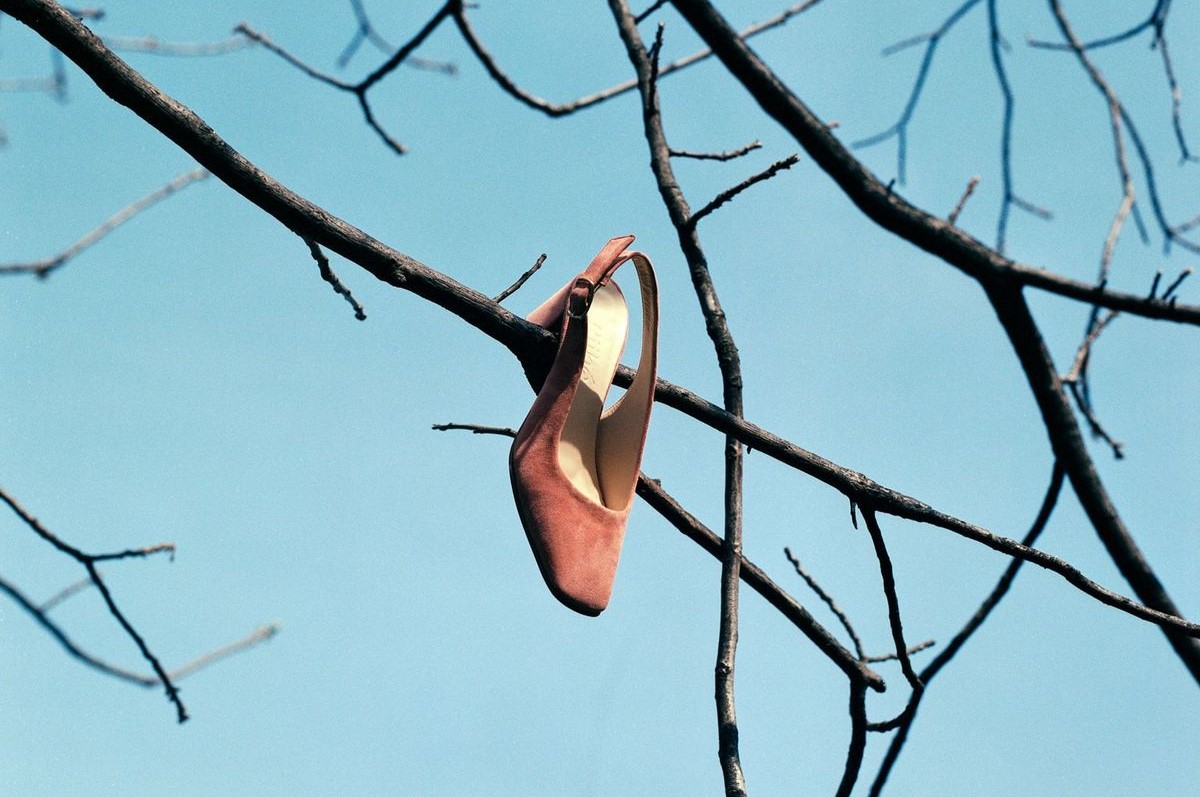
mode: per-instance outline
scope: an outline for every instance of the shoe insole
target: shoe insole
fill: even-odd
[[[604,506],[603,490],[597,455],[598,427],[605,399],[624,348],[628,329],[629,313],[624,297],[615,285],[607,283],[597,288],[586,317],[587,337],[583,368],[579,386],[561,434],[558,457],[560,468],[573,485],[585,496]]]

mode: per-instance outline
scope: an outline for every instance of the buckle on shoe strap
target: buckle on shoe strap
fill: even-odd
[[[579,276],[576,280],[570,291],[566,309],[568,316],[574,319],[582,319],[588,311],[593,300],[597,286],[587,277]]]

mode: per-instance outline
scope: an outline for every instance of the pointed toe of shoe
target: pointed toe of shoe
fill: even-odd
[[[538,468],[538,455],[523,457],[515,451],[510,465],[515,499],[525,532],[546,585],[557,600],[574,611],[591,616],[599,615],[609,603],[624,538],[627,512],[614,512],[589,500],[544,463]]]

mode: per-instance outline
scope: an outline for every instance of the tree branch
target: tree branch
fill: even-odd
[[[927,686],[943,667],[957,654],[970,638],[983,624],[1009,591],[1023,563],[1021,559],[1016,559],[1008,565],[995,586],[972,616],[950,641],[920,673],[920,679]],[[878,797],[890,774],[905,743],[917,714],[923,692],[912,696],[896,735],[892,739],[870,791],[870,797]],[[1059,498],[1064,481],[1064,469],[1056,462],[1053,468],[1049,485],[1036,517],[1022,541],[1026,546],[1032,546],[1046,527]]]
[[[847,195],[871,220],[978,280],[985,291],[1009,337],[1041,411],[1055,456],[1062,462],[1084,509],[1120,571],[1143,601],[1162,616],[1178,616],[1178,610],[1133,541],[1110,500],[1087,453],[1069,403],[1045,345],[1021,293],[1022,275],[1013,263],[955,227],[902,200],[863,167],[734,32],[707,0],[673,0],[675,6],[769,115],[786,128]],[[1200,683],[1200,646],[1175,624],[1164,632],[1189,671]]]
[[[743,416],[742,378],[739,354],[716,291],[695,225],[700,215],[692,215],[672,169],[670,151],[663,129],[656,83],[663,28],[660,23],[651,55],[645,48],[626,0],[610,0],[609,4],[639,84],[644,132],[650,151],[651,168],[685,258],[710,339],[713,344],[722,381],[724,410],[737,419]],[[741,764],[735,702],[735,667],[738,636],[740,568],[742,557],[743,489],[743,448],[738,438],[727,435],[725,445],[724,515],[725,521],[722,561],[720,620],[714,677],[718,725],[718,752],[727,796],[738,797],[747,793]],[[758,179],[765,179],[779,169],[774,167]]]
[[[32,274],[37,277],[44,278],[105,237],[114,230],[148,208],[167,198],[191,184],[203,180],[210,175],[205,169],[195,169],[174,178],[164,186],[123,208],[60,253],[38,261],[4,264],[0,265],[0,275],[10,274]]]
[[[109,554],[90,555],[64,542],[44,526],[5,490],[0,487],[0,499],[36,534],[58,550],[70,556],[83,566],[90,580],[99,592],[110,613],[134,643],[153,670],[171,703],[175,705],[178,723],[183,723],[189,718],[177,688],[155,654],[151,651],[143,638],[121,611],[96,566],[97,561],[147,556],[159,552],[174,550],[174,545],[167,544]],[[119,668],[98,666],[95,659],[85,654],[75,646],[45,617],[45,613],[29,602],[14,589],[6,591],[19,603],[42,621],[42,625],[56,637],[72,655],[115,676]]]

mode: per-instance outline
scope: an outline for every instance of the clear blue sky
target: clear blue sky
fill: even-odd
[[[720,567],[642,504],[635,507],[612,605],[598,620],[570,614],[545,591],[511,502],[504,439],[429,431],[434,422],[519,425],[532,395],[507,351],[439,309],[333,258],[370,317],[361,324],[322,280],[300,240],[212,179],[150,210],[44,282],[10,277],[0,286],[0,482],[63,538],[94,552],[173,540],[178,556],[103,568],[120,603],[169,667],[274,620],[284,628],[270,643],[182,682],[192,720],[180,728],[161,693],[114,681],[71,660],[11,602],[0,603],[0,784],[12,795],[644,795],[720,793],[712,687]],[[352,98],[316,84],[259,48],[208,59],[126,54],[149,79],[199,113],[237,149],[288,186],[400,250],[488,294],[498,293],[545,251],[548,264],[507,305],[525,312],[574,274],[609,236],[632,232],[657,264],[663,299],[660,375],[717,400],[720,382],[682,259],[652,180],[636,101],[632,94],[563,120],[545,119],[500,93],[446,24],[419,53],[460,64],[458,77],[402,69],[371,93],[379,120],[412,151],[398,159],[364,126]],[[975,283],[867,223],[806,156],[799,165],[702,222],[701,234],[744,361],[747,417],[796,443],[996,532],[1019,538],[1036,512],[1051,466],[1048,443],[1013,353]],[[1200,697],[1158,630],[1100,606],[1052,575],[1027,569],[1000,611],[932,685],[889,795],[1193,795],[1200,791]],[[1200,618],[1198,348],[1194,329],[1121,317],[1095,350],[1095,402],[1129,454],[1121,463],[1093,445],[1098,466],[1134,534],[1187,616]],[[69,67],[69,101],[0,92],[0,262],[45,257],[194,163]],[[1103,102],[1069,56],[1027,49],[1023,38],[1056,33],[1043,2],[1001,3],[1017,105],[1016,190],[1056,214],[1052,222],[1014,215],[1008,251],[1023,261],[1091,280],[1119,191]],[[737,688],[743,762],[752,794],[832,794],[843,764],[848,728],[845,679],[755,593],[744,592]],[[868,136],[896,121],[920,59],[919,48],[882,59],[883,46],[936,27],[956,3],[855,5],[831,0],[753,44],[845,141]],[[976,8],[943,43],[910,132],[907,199],[944,215],[974,173],[982,180],[959,223],[990,243],[999,204],[999,95],[989,69],[984,8]],[[792,572],[781,550],[789,545],[850,613],[872,654],[892,648],[870,538],[850,527],[844,498],[754,452],[748,458],[745,551],[829,625],[835,623]],[[632,73],[604,4],[485,3],[472,17],[499,60],[532,92],[561,101],[625,79]],[[663,80],[666,132],[676,148],[724,150],[761,138],[763,151],[729,164],[676,164],[692,206],[798,149],[713,62]],[[214,42],[243,20],[327,69],[353,31],[349,4],[147,4],[112,0],[96,32]],[[909,639],[949,640],[1008,561],[940,530],[884,518]],[[1194,215],[1198,164],[1177,167],[1166,86],[1146,38],[1097,58],[1142,124],[1173,219]],[[720,528],[721,437],[660,406],[643,467],[711,527]],[[80,569],[0,513],[0,573],[40,599],[80,577]],[[1128,593],[1068,490],[1042,544],[1106,585]],[[143,662],[91,592],[57,609],[54,617],[88,650],[131,668]],[[1200,16],[1192,3],[1173,8],[1169,31],[1194,147],[1200,144]],[[1142,244],[1131,226],[1118,246],[1113,287],[1145,292],[1156,268],[1173,275],[1197,259]],[[1031,299],[1061,369],[1068,368],[1087,309],[1034,292]],[[47,73],[48,48],[11,18],[0,23],[0,77]],[[1069,3],[1083,36],[1113,32],[1141,19],[1152,3]],[[421,25],[435,3],[367,4],[381,30],[398,42]],[[870,700],[872,718],[890,717],[907,696],[898,667],[880,664],[890,692]],[[698,46],[679,17],[666,12],[666,58]],[[885,180],[896,174],[894,141],[860,153]],[[774,14],[772,3],[737,3],[741,24]],[[862,781],[869,781],[885,743],[873,736]],[[380,61],[365,49],[346,72],[354,78]]]

